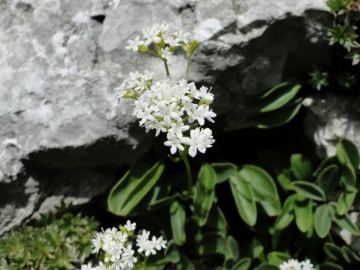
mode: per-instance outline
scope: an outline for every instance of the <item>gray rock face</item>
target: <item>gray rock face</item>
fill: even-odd
[[[244,127],[244,120],[247,116],[246,99],[264,91],[288,77],[299,75],[313,65],[324,63],[329,52],[328,42],[323,40],[327,27],[331,25],[331,16],[327,11],[325,0],[271,0],[267,1],[249,0],[178,0],[170,1],[140,0],[129,1],[111,0],[66,1],[54,0],[10,0],[0,2],[0,230],[0,234],[16,225],[39,209],[43,202],[50,204],[49,198],[71,198],[78,203],[83,203],[108,189],[116,180],[114,172],[125,164],[131,164],[148,149],[153,137],[139,128],[127,102],[118,104],[112,90],[129,71],[151,69],[159,80],[165,78],[162,62],[148,55],[134,53],[125,49],[126,41],[141,34],[141,29],[150,24],[164,20],[181,25],[188,31],[194,32],[203,42],[194,55],[190,73],[190,80],[212,86],[216,97],[214,111],[225,118],[225,129],[238,129]],[[174,79],[183,77],[186,64],[185,55],[178,51],[169,61],[169,68]]]
[[[336,145],[340,138],[346,138],[352,141],[360,148],[360,121],[359,119],[360,113],[355,109],[353,100],[342,96],[323,93],[324,94],[313,95],[304,100],[303,104],[309,109],[305,121],[305,129],[309,137],[313,139],[316,145],[318,154],[321,157],[326,157],[336,155]]]

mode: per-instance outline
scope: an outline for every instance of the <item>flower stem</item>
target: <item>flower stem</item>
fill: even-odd
[[[187,58],[186,75],[185,73],[186,82],[187,80],[188,82],[188,76],[190,65],[190,60],[192,55],[188,55]]]
[[[170,74],[167,63],[167,59],[165,58],[161,58],[163,61],[165,68],[166,72],[166,76],[170,79]]]
[[[192,187],[192,178],[190,165],[187,156],[187,152],[180,152],[185,165],[187,174],[188,182],[188,193],[187,198],[190,198]]]

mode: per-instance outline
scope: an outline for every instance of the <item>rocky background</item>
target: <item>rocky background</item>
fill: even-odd
[[[113,90],[129,71],[151,69],[159,79],[165,78],[162,63],[149,55],[139,54],[125,49],[127,40],[140,35],[143,27],[163,20],[177,24],[201,38],[203,42],[194,55],[189,80],[212,87],[216,98],[213,109],[223,120],[223,130],[236,130],[247,127],[244,120],[249,114],[246,105],[246,100],[289,78],[297,78],[306,75],[310,67],[327,63],[331,50],[325,38],[328,29],[332,24],[332,16],[328,11],[325,0],[142,0],[0,0],[0,235],[35,213],[55,203],[61,198],[66,198],[78,204],[86,203],[95,196],[103,193],[117,180],[114,172],[123,166],[133,164],[151,145],[152,136],[148,136],[138,125],[131,113],[131,106],[126,103],[117,104]],[[331,154],[334,138],[351,134],[349,138],[359,143],[360,138],[356,133],[359,122],[348,123],[349,117],[342,109],[346,110],[346,104],[332,114],[327,113],[337,99],[314,95],[305,102],[312,114],[307,118],[308,134],[318,145],[320,154]],[[185,55],[178,51],[169,62],[172,78],[183,77],[186,63]]]

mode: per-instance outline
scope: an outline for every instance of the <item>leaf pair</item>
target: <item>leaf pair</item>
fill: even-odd
[[[285,82],[278,85],[271,89],[260,97],[256,98],[251,102],[250,107],[255,113],[254,115],[247,119],[248,124],[255,127],[260,128],[270,128],[280,126],[290,121],[298,112],[301,106],[302,99],[301,98],[293,100],[298,93],[302,85],[295,83]]]

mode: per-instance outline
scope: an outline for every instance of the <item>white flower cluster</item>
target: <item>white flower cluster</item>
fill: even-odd
[[[280,270],[315,270],[314,266],[311,264],[310,260],[308,260],[300,262],[298,260],[294,259],[291,259],[287,261],[280,265]]]
[[[102,261],[97,267],[92,267],[91,264],[81,266],[81,270],[126,270],[133,269],[134,265],[137,261],[137,259],[134,255],[135,251],[132,249],[132,245],[129,239],[133,234],[137,223],[132,223],[128,220],[125,226],[120,225],[120,231],[116,228],[108,229],[96,234],[92,242],[93,253],[97,253],[102,249],[105,253],[104,264]],[[166,248],[166,242],[162,236],[157,239],[154,235],[150,241],[149,236],[150,232],[143,230],[141,234],[137,235],[136,242],[136,246],[138,246],[138,252],[143,253],[147,256],[151,254],[156,254],[156,250],[160,250]]]
[[[140,119],[140,126],[144,126],[147,132],[152,129],[156,130],[156,137],[161,132],[167,133],[167,140],[164,145],[171,147],[170,152],[174,155],[178,149],[184,151],[184,145],[189,145],[189,155],[193,157],[199,152],[204,153],[215,141],[212,136],[212,131],[208,128],[196,128],[190,131],[190,137],[184,137],[183,133],[191,128],[186,123],[190,124],[197,121],[200,126],[204,125],[206,119],[213,123],[213,118],[217,115],[211,110],[209,105],[213,102],[214,96],[210,93],[208,88],[203,86],[198,90],[194,83],[189,83],[184,79],[176,81],[168,80],[153,83],[152,75],[146,70],[144,75],[137,72],[131,73],[129,75],[120,87],[114,89],[118,98],[136,98],[133,115]]]
[[[131,49],[134,51],[140,51],[145,52],[147,47],[151,44],[153,44],[160,47],[158,52],[162,58],[166,58],[173,53],[176,48],[181,45],[186,44],[191,40],[191,33],[184,33],[183,30],[176,26],[171,23],[164,22],[160,24],[159,23],[149,26],[142,31],[143,35],[142,39],[138,36],[133,40],[129,40],[126,49]]]

